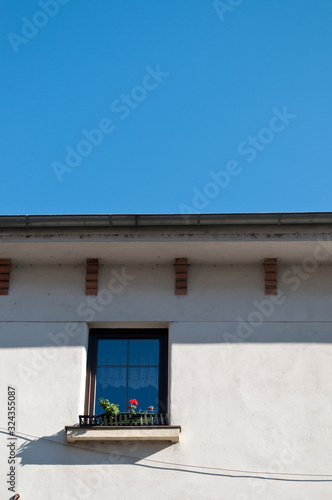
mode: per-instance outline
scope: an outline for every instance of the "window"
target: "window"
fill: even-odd
[[[139,403],[138,409],[146,410],[148,406],[154,406],[156,413],[167,413],[167,394],[168,332],[164,329],[122,329],[118,330],[92,329],[90,333],[87,370],[85,413],[90,415],[102,413],[102,409],[99,405],[99,398],[102,397],[120,405],[120,412],[126,412],[129,399],[136,399]]]

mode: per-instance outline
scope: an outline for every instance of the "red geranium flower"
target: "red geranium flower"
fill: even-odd
[[[129,404],[136,405],[137,407],[138,403],[136,399],[131,399],[130,401],[129,399]]]

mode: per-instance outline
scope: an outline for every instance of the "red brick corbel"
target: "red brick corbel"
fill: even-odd
[[[9,291],[10,272],[11,268],[11,259],[0,259],[0,295],[8,295]]]
[[[175,261],[175,295],[187,295],[187,273],[189,264],[188,263],[187,258],[176,258]]]
[[[277,259],[275,258],[265,258],[264,262],[265,278],[265,295],[277,295],[278,291],[277,290]]]
[[[91,258],[86,260],[86,277],[85,294],[88,295],[97,295],[98,293],[98,271],[99,263],[98,259],[91,259]]]

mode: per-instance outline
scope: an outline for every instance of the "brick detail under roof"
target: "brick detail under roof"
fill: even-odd
[[[175,261],[175,295],[187,295],[187,277],[188,263],[187,258],[176,258]]]
[[[9,291],[10,272],[11,268],[11,259],[0,259],[0,295],[8,295]]]
[[[277,259],[275,258],[265,258],[264,262],[265,280],[265,295],[277,295],[278,291],[277,290]]]
[[[86,275],[85,294],[88,295],[97,295],[98,293],[98,273],[99,263],[98,259],[91,259],[91,258],[86,260]]]

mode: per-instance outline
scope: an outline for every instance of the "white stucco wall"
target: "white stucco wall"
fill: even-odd
[[[319,266],[314,272],[303,272],[304,279],[294,275],[293,264],[278,264],[278,288],[281,295],[280,300],[264,296],[264,267],[260,264],[232,265],[191,265],[188,274],[188,296],[174,296],[174,268],[172,262],[168,265],[135,266],[131,265],[101,265],[100,272],[98,297],[85,297],[85,265],[67,266],[58,266],[19,265],[12,270],[10,289],[10,294],[1,298],[0,321],[34,321],[38,315],[38,321],[82,321],[86,322],[103,321],[184,321],[192,320],[203,321],[234,321],[239,315],[246,321],[250,313],[257,309],[257,303],[274,300],[275,304],[272,316],[264,319],[288,321],[312,321],[319,320],[332,321],[332,310],[330,306],[332,291],[332,283],[330,277],[332,270],[332,264]]]
[[[296,286],[280,279],[279,286],[283,293],[273,301],[265,296],[262,269],[256,265],[196,265],[189,269],[188,296],[174,296],[174,268],[166,265],[125,266],[126,279],[122,266],[101,265],[98,298],[93,309],[84,293],[85,269],[81,266],[31,265],[21,264],[12,270],[10,295],[0,298],[0,418],[2,429],[7,425],[7,385],[14,385],[17,391],[17,422],[18,446],[17,490],[23,499],[97,499],[114,497],[144,499],[157,498],[176,498],[241,500],[273,499],[331,499],[332,482],[313,481],[313,477],[283,476],[279,473],[329,474],[332,457],[331,415],[332,411],[332,309],[330,305],[332,295],[331,266],[323,264]],[[182,425],[180,443],[167,446],[155,443],[105,443],[66,445],[64,426],[76,423],[78,414],[83,413],[88,332],[90,326],[142,326],[148,324],[153,327],[169,325],[169,347],[170,409],[172,424]],[[7,469],[6,435],[2,432],[0,446],[0,498],[11,498],[5,484]],[[275,472],[274,480],[256,479],[266,475],[222,471],[217,468],[250,471]],[[117,292],[102,294],[115,272],[121,273],[115,284]],[[279,271],[281,277],[293,264],[281,264]],[[209,467],[217,469],[191,468],[184,465]]]

